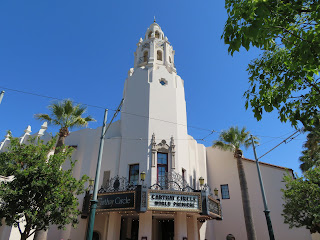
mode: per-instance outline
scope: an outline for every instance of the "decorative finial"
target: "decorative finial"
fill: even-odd
[[[156,21],[156,19],[154,15],[154,24]]]

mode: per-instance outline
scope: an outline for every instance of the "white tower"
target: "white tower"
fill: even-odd
[[[158,171],[158,153],[163,153],[167,155],[167,162],[166,171],[176,170],[180,175],[183,167],[185,172],[190,170],[189,156],[188,151],[188,139],[192,140],[187,133],[186,104],[184,90],[184,82],[177,74],[174,63],[174,50],[158,24],[155,21],[147,30],[144,39],[139,40],[136,51],[134,54],[134,66],[128,73],[128,77],[125,82],[123,96],[125,100],[122,108],[121,125],[121,138],[122,136],[119,170],[118,175],[125,176],[128,170],[128,164],[139,164],[140,172],[143,171],[147,172],[146,184],[153,184],[157,181]]]

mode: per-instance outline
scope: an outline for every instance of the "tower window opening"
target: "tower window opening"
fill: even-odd
[[[148,38],[151,38],[152,32],[151,30],[148,35]]]
[[[162,51],[158,50],[157,53],[157,60],[163,61],[162,60]]]
[[[155,38],[160,38],[160,35],[158,31],[156,31],[155,34]]]
[[[171,62],[171,57],[169,55],[169,61],[171,64],[172,60]]]
[[[147,62],[148,60],[148,51],[145,51],[143,55],[143,62]]]

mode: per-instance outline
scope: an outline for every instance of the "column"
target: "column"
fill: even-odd
[[[139,235],[138,239],[141,239],[141,237],[147,237],[148,240],[151,239],[152,239],[152,211],[147,211],[147,212],[139,214]]]
[[[159,223],[157,219],[152,219],[152,240],[158,240],[159,232]]]
[[[198,227],[197,216],[195,215],[193,215],[187,218],[187,222],[188,232],[187,230],[188,236],[188,240],[199,240]]]
[[[126,238],[131,239],[132,224],[132,218],[127,218],[127,226],[126,230],[127,230],[126,234]]]
[[[187,237],[187,220],[186,213],[184,212],[176,212],[174,216],[174,239],[177,240],[183,240],[183,237]]]
[[[120,236],[121,220],[121,215],[117,212],[110,212],[109,216],[108,227],[107,240],[119,240]]]
[[[61,239],[69,239],[71,230],[71,226],[72,228],[71,224],[67,224],[69,225],[66,225],[65,230],[61,231],[60,238]]]

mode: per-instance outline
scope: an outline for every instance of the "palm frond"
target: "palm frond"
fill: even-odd
[[[74,104],[72,100],[68,99],[66,99],[58,102],[54,102],[50,105],[48,107],[50,111],[50,115],[46,114],[37,114],[35,115],[36,119],[45,120],[52,124],[62,127],[70,128],[74,126],[82,127],[87,126],[89,122],[95,121],[95,119],[90,116],[82,117],[82,116],[86,111],[86,107],[79,104]]]
[[[75,109],[74,110],[73,114],[76,116],[80,116],[86,112],[86,107],[85,106],[77,105]]]
[[[225,150],[230,150],[234,151],[241,148],[241,146],[243,146],[247,149],[251,144],[251,139],[250,132],[245,129],[247,128],[243,127],[240,130],[238,126],[233,126],[226,130],[222,131],[219,136],[219,140],[213,142],[213,147],[218,147]],[[258,138],[254,136],[254,141],[257,145],[258,143]],[[229,146],[230,147],[225,147],[225,145]]]
[[[214,141],[212,147],[222,149],[220,150],[232,151],[230,152],[234,151],[234,146],[230,144],[227,144],[222,141],[216,140],[218,141]]]
[[[69,99],[65,99],[67,100],[64,100],[62,104],[64,111],[65,114],[68,115],[68,116],[73,114],[74,110],[74,108],[75,108],[79,105],[73,106],[73,102]]]
[[[52,118],[47,114],[35,114],[34,116],[37,120],[41,120],[48,121],[48,124],[51,124],[52,122]]]
[[[54,103],[50,105],[48,106],[50,107],[48,107],[51,112],[51,115],[55,117],[54,118],[58,119],[62,119],[64,114],[64,110],[63,107],[62,107],[60,102],[56,102],[58,103]]]

